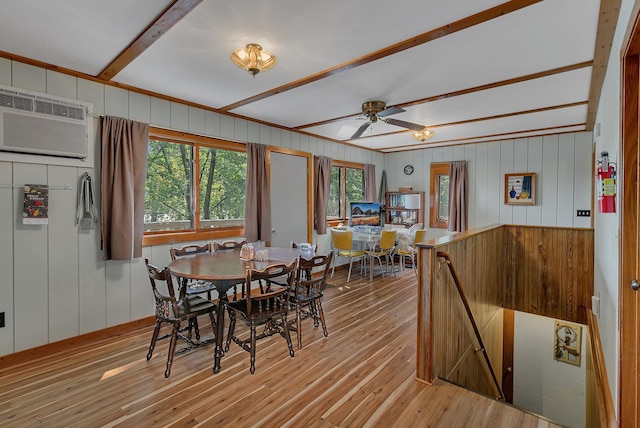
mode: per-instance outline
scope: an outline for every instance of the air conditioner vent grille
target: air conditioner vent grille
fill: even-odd
[[[10,95],[0,92],[0,106],[5,107],[26,111],[33,111],[33,104],[31,99],[15,96]]]
[[[13,98],[15,97],[2,93],[0,93],[0,106],[11,108],[13,108]]]
[[[82,109],[69,106],[68,109],[68,117],[71,118],[75,119],[84,120],[85,116],[84,117],[85,111]]]
[[[35,108],[35,112],[41,113],[43,114],[52,115],[53,111],[52,105],[51,103],[47,103],[40,101],[36,101]]]
[[[16,88],[4,87],[0,84],[0,151],[6,151],[78,158],[86,158],[88,153],[87,112],[89,108],[87,104],[73,100],[56,97],[45,94],[30,93]]]
[[[28,111],[32,111],[33,109],[33,103],[31,99],[15,96],[17,97],[13,97],[14,99],[14,108],[20,110]]]
[[[79,108],[51,102],[39,100],[36,100],[35,104],[35,112],[39,113],[44,114],[73,119],[84,120],[84,113],[83,109]]]
[[[51,106],[52,110],[52,114],[56,116],[66,117],[68,116],[67,107],[62,105],[52,104]]]

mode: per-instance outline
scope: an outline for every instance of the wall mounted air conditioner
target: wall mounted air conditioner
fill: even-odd
[[[78,158],[86,158],[88,147],[87,114],[88,105],[75,100],[71,100],[0,85],[0,151],[6,151]]]

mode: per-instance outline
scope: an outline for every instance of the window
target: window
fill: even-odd
[[[206,239],[226,235],[220,230],[227,230],[226,236],[236,235],[238,230],[243,227],[244,219],[245,190],[247,157],[245,145],[165,130],[151,129],[150,133],[145,196],[145,235],[192,232],[200,234],[190,239]],[[215,235],[205,233],[217,230]]]
[[[364,201],[364,166],[356,164],[343,162],[334,160],[332,165],[331,184],[327,212],[327,219],[337,221],[346,221],[349,215],[348,208],[351,202]]]
[[[430,227],[435,228],[448,228],[449,197],[449,185],[450,163],[432,163],[430,169]]]

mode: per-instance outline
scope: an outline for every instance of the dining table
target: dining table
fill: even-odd
[[[353,241],[365,243],[370,252],[374,251],[376,246],[380,244],[382,230],[385,228],[381,227],[376,227],[356,226],[349,228],[352,232],[352,237]],[[371,254],[368,259],[369,265],[369,278],[370,282],[373,282],[373,257]],[[396,231],[398,236],[408,234],[408,229],[402,228],[394,228]]]
[[[224,353],[223,348],[225,302],[227,298],[227,293],[232,287],[246,281],[246,269],[263,269],[270,265],[278,263],[289,263],[299,257],[310,261],[316,254],[313,248],[309,249],[276,247],[264,247],[255,250],[260,251],[267,250],[267,260],[247,260],[240,257],[240,249],[220,251],[209,253],[202,253],[181,257],[171,261],[168,266],[172,274],[186,282],[188,280],[200,280],[210,282],[214,285],[218,294],[218,302],[216,316],[217,320],[215,336],[215,345],[213,373],[219,373],[221,366],[221,360]]]

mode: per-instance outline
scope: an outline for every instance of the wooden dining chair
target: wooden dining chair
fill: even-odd
[[[319,255],[308,260],[301,258],[299,264],[293,289],[289,296],[291,304],[296,308],[296,318],[291,323],[290,330],[297,332],[298,349],[302,349],[302,320],[309,318],[313,318],[314,326],[317,327],[321,324],[325,338],[328,336],[324,314],[321,302],[326,285],[326,281],[333,256],[333,251],[326,255]],[[314,277],[310,273],[321,268],[321,275]]]
[[[244,239],[240,241],[225,241],[220,243],[218,242],[214,242],[214,247],[215,251],[221,251],[237,249],[241,249],[243,245],[247,244],[247,241],[248,240]]]
[[[381,232],[380,243],[371,250],[366,250],[365,252],[369,258],[370,262],[369,270],[374,268],[374,259],[378,260],[381,270],[383,279],[384,281],[385,268],[382,263],[382,258],[385,258],[386,269],[388,270],[389,262],[391,262],[392,272],[395,277],[395,270],[393,258],[393,253],[396,243],[397,231],[393,229],[389,230],[384,230]]]
[[[333,267],[331,277],[333,277],[338,257],[346,257],[349,261],[349,268],[347,282],[351,281],[350,280],[351,273],[354,260],[359,260],[361,263],[361,267],[366,251],[353,248],[353,232],[349,230],[345,230],[331,229],[332,246],[334,254]]]
[[[234,241],[232,240],[219,243],[214,241],[214,252],[223,251],[227,251],[237,249],[241,249],[243,245],[247,244],[247,240],[245,239],[239,241]],[[244,281],[240,284],[241,288],[240,298],[244,298],[245,294],[245,289],[246,285]],[[233,296],[232,300],[238,300],[237,284],[233,286]]]
[[[266,284],[267,290],[271,285],[273,283],[277,284],[285,287],[287,280],[287,276],[283,275],[282,277],[277,278],[273,278],[267,281],[266,280]],[[292,240],[290,243],[290,248],[295,249],[300,248],[300,244]],[[309,250],[309,254],[314,254],[317,248],[317,244],[312,244]],[[264,285],[260,284],[261,288]]]
[[[301,243],[296,242],[292,240],[290,244],[290,247],[294,249],[300,248]],[[317,244],[313,243],[315,244],[311,244],[311,246],[310,251],[315,252],[317,249]]]
[[[180,248],[176,248],[172,246],[169,248],[171,260],[176,260],[176,258],[202,253],[212,253],[214,248],[210,242],[202,245],[194,244],[185,245]],[[199,280],[186,280],[184,284],[185,288],[185,293],[188,295],[200,294],[206,292],[208,300],[212,300],[211,291],[215,290],[215,286],[211,282]]]
[[[280,263],[270,265],[261,270],[247,269],[246,274],[246,284],[256,280],[268,280],[285,274],[288,278],[286,287],[273,284],[269,290],[262,291],[258,288],[248,287],[246,298],[228,303],[230,323],[224,352],[228,352],[232,340],[244,350],[250,353],[250,373],[255,374],[255,357],[257,340],[279,333],[283,335],[288,345],[290,356],[295,357],[288,326],[287,317],[289,306],[289,294],[292,287],[298,263],[297,258],[288,264]],[[236,319],[240,317],[250,328],[249,338],[241,339],[235,335]],[[264,325],[264,331],[258,336],[256,332],[257,325]]]
[[[189,322],[206,313],[210,319],[213,331],[216,332],[215,312],[217,308],[215,304],[198,296],[188,296],[180,297],[175,291],[169,267],[160,270],[145,259],[147,269],[155,301],[155,313],[156,321],[151,341],[146,358],[151,359],[161,327],[165,323],[171,324],[172,328],[164,377],[169,378],[173,361],[174,354],[184,352],[198,345],[191,340],[191,336],[184,336],[180,330],[181,322]],[[165,281],[168,295],[164,294],[158,290],[157,281]],[[178,338],[188,343],[187,347],[176,352],[176,345]],[[199,340],[199,333],[196,322],[196,336]]]

